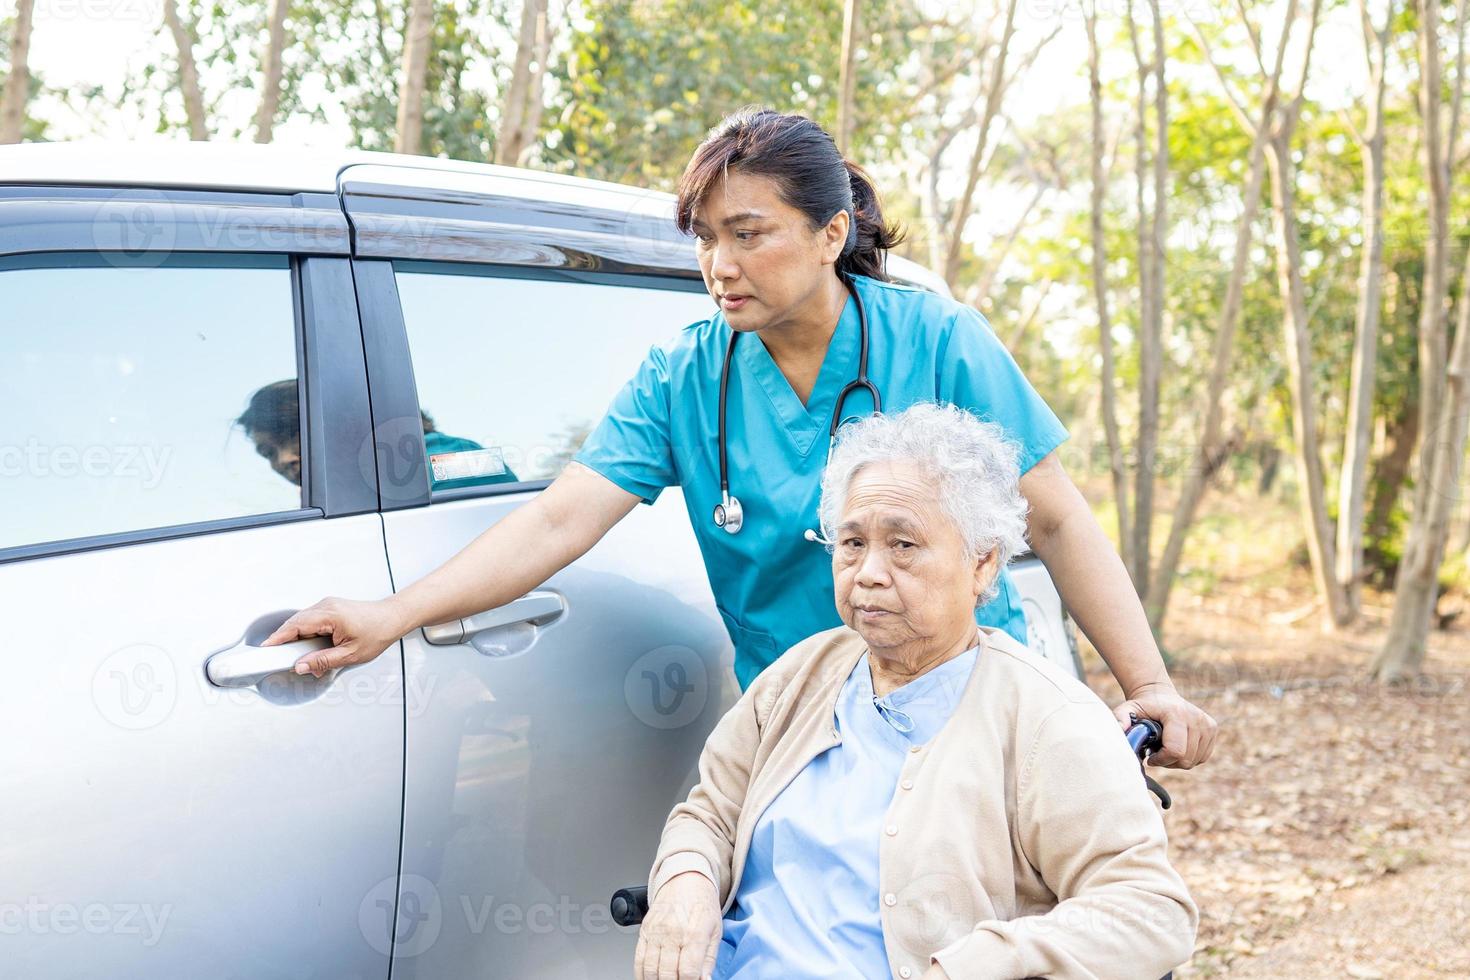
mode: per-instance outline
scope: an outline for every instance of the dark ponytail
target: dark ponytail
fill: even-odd
[[[814,230],[824,227],[838,211],[848,210],[851,216],[848,239],[837,265],[839,275],[856,274],[887,281],[886,252],[904,240],[899,225],[885,223],[877,190],[863,168],[843,158],[829,134],[813,121],[797,114],[782,114],[766,107],[750,106],[731,114],[713,129],[695,153],[679,182],[675,221],[681,233],[691,234],[694,208],[730,170],[773,179],[783,200],[805,214]]]
[[[850,161],[844,161],[850,185],[855,214],[851,224],[847,246],[838,263],[839,273],[856,274],[886,281],[886,253],[904,240],[904,234],[898,223],[886,224],[882,215],[880,198],[872,180],[863,168]]]

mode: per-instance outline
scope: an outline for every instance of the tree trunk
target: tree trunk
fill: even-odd
[[[1423,126],[1422,151],[1428,197],[1428,220],[1419,328],[1420,408],[1424,438],[1419,449],[1418,473],[1425,476],[1433,472],[1435,445],[1429,434],[1443,404],[1447,348],[1446,309],[1448,258],[1449,158],[1454,149],[1443,144],[1441,84],[1443,65],[1439,45],[1439,2],[1421,0],[1419,40],[1420,69],[1419,108]],[[1415,486],[1413,511],[1416,516],[1429,506],[1424,478]]]
[[[177,0],[164,0],[163,11],[164,20],[175,42],[178,59],[178,80],[185,107],[191,141],[205,141],[210,138],[198,73],[193,53],[194,36],[192,26],[186,26],[180,19],[177,8]]]
[[[1229,378],[1234,337],[1240,318],[1245,276],[1249,263],[1254,224],[1264,185],[1266,143],[1278,110],[1280,79],[1288,43],[1297,14],[1297,0],[1288,0],[1280,41],[1257,120],[1252,121],[1241,112],[1240,122],[1253,139],[1248,161],[1247,178],[1225,298],[1218,317],[1205,403],[1205,420],[1198,445],[1175,508],[1165,549],[1152,575],[1144,605],[1150,624],[1156,633],[1160,631],[1187,536],[1208,485],[1233,450],[1234,439],[1223,439],[1223,395]],[[1313,25],[1318,8],[1314,1]]]
[[[1166,226],[1167,222],[1168,122],[1164,43],[1158,0],[1150,0],[1154,38],[1153,62],[1146,65],[1139,44],[1129,2],[1129,36],[1139,74],[1137,138],[1139,145],[1136,173],[1139,219],[1138,227],[1141,307],[1139,338],[1139,422],[1136,457],[1132,555],[1134,584],[1141,598],[1147,595],[1149,588],[1153,499],[1156,470],[1162,349]],[[1152,216],[1145,210],[1145,161],[1148,155],[1145,145],[1146,86],[1148,74],[1154,74],[1155,143],[1152,153]]]
[[[1101,355],[1101,408],[1115,497],[1119,546],[1125,568],[1134,568],[1131,553],[1133,537],[1131,529],[1127,479],[1116,406],[1114,350],[1109,309],[1103,216],[1106,180],[1103,162],[1105,138],[1104,134],[1098,45],[1096,33],[1096,2],[1085,7],[1088,42],[1092,135],[1091,156],[1091,219],[1093,283],[1098,313],[1099,342]]]
[[[1387,684],[1418,675],[1422,666],[1438,590],[1438,572],[1444,557],[1452,511],[1458,496],[1470,408],[1470,252],[1467,252],[1453,350],[1445,379],[1446,400],[1436,416],[1435,428],[1425,432],[1425,443],[1433,442],[1434,469],[1426,481],[1427,512],[1414,514],[1396,582],[1394,606],[1387,637],[1371,666],[1372,675]]]
[[[1419,431],[1419,413],[1417,404],[1406,403],[1387,421],[1386,450],[1376,464],[1373,483],[1374,491],[1366,522],[1366,537],[1380,541],[1389,534],[1393,511],[1408,475]]]
[[[1148,359],[1144,349],[1148,345],[1153,318],[1151,306],[1154,296],[1151,280],[1154,270],[1152,258],[1153,240],[1148,232],[1149,216],[1147,197],[1147,168],[1149,148],[1147,138],[1147,80],[1150,70],[1142,55],[1132,1],[1128,0],[1125,11],[1131,48],[1137,72],[1136,108],[1134,132],[1134,191],[1136,215],[1136,262],[1138,282],[1138,321],[1137,330],[1140,375],[1139,384],[1140,413],[1144,407],[1146,384],[1143,374]],[[1132,533],[1127,552],[1132,561],[1125,563],[1136,590],[1142,596],[1146,595],[1151,556],[1148,550],[1140,550],[1141,538],[1146,536],[1130,517]],[[1141,487],[1144,469],[1143,420],[1140,414],[1139,444],[1135,448],[1135,481]]]
[[[527,100],[527,112],[524,127],[526,138],[514,162],[515,166],[529,166],[540,145],[539,135],[544,106],[544,89],[552,37],[552,26],[547,0],[539,0],[540,12],[537,26],[535,58],[532,68],[530,89]]]
[[[846,0],[844,7],[844,19],[839,77],[839,96],[837,110],[837,149],[845,156],[852,155],[852,142],[855,129],[854,103],[857,41],[860,29],[860,0]]]
[[[1146,596],[1150,570],[1155,478],[1158,471],[1157,458],[1161,380],[1163,368],[1163,336],[1165,312],[1166,241],[1168,232],[1169,171],[1170,159],[1168,140],[1169,122],[1165,43],[1159,0],[1150,0],[1155,48],[1155,147],[1153,157],[1152,270],[1150,283],[1153,294],[1150,306],[1152,321],[1140,347],[1140,465],[1136,475],[1135,519],[1134,523],[1140,571],[1144,574],[1139,586],[1139,597]]]
[[[19,0],[9,48],[10,69],[0,101],[0,145],[22,142],[31,80],[28,58],[34,15],[34,0]]]
[[[422,133],[427,66],[434,23],[433,0],[410,0],[408,16],[405,31],[395,139],[395,151],[401,153],[420,154],[423,149]]]
[[[266,50],[262,58],[262,71],[263,77],[261,98],[255,119],[255,143],[270,143],[273,138],[274,121],[280,105],[283,67],[282,60],[286,40],[285,23],[291,0],[272,0],[268,16],[268,41]]]
[[[1429,236],[1426,245],[1424,283],[1421,293],[1419,348],[1422,440],[1411,522],[1395,585],[1395,602],[1387,638],[1369,668],[1379,681],[1392,682],[1416,675],[1421,668],[1438,587],[1438,570],[1443,559],[1450,513],[1457,494],[1470,399],[1466,376],[1470,371],[1470,280],[1470,252],[1467,257],[1453,353],[1445,370],[1439,369],[1447,343],[1445,307],[1448,264],[1448,210],[1450,199],[1450,163],[1456,148],[1443,138],[1439,3],[1429,0],[1420,4],[1419,44],[1420,64],[1420,111],[1424,129],[1423,158],[1429,192]],[[1464,70],[1457,79],[1450,104],[1451,134],[1457,135]],[[1464,2],[1458,4],[1458,65],[1464,66]]]
[[[1017,0],[1009,0],[1002,35],[993,56],[991,76],[986,88],[985,108],[977,128],[975,148],[970,160],[965,187],[950,218],[951,222],[946,241],[943,275],[952,290],[958,286],[956,281],[962,257],[962,241],[963,231],[971,212],[989,142],[990,127],[998,112],[1006,86],[1005,66],[1010,43],[1014,35]]]
[[[1356,618],[1360,609],[1363,568],[1363,531],[1367,467],[1371,443],[1378,337],[1382,300],[1382,274],[1385,130],[1381,122],[1386,90],[1386,55],[1393,14],[1392,2],[1381,31],[1372,27],[1365,0],[1357,0],[1362,21],[1371,95],[1368,105],[1366,123],[1359,140],[1363,164],[1363,190],[1362,201],[1364,237],[1360,266],[1349,398],[1339,489],[1335,575],[1344,592],[1350,618]]]
[[[546,0],[523,0],[517,45],[510,83],[502,109],[501,123],[497,135],[493,163],[514,166],[531,137],[527,126],[531,91],[533,87],[533,62],[535,58],[539,25],[544,22]]]
[[[1335,550],[1326,502],[1324,473],[1319,449],[1313,365],[1295,209],[1295,169],[1291,155],[1291,141],[1300,102],[1295,100],[1269,142],[1278,286],[1283,302],[1283,329],[1292,405],[1293,443],[1298,470],[1301,513],[1313,575],[1327,609],[1326,627],[1335,629],[1351,620],[1345,593],[1335,576]]]

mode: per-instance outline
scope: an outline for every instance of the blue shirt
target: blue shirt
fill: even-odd
[[[764,980],[768,978],[890,978],[880,916],[879,849],[886,814],[911,746],[925,743],[935,737],[953,714],[976,663],[979,648],[973,648],[875,701],[867,655],[859,659],[838,697],[834,723],[842,742],[813,759],[761,814],[756,823],[734,903],[725,916],[723,936],[713,977],[717,980]]]
[[[650,504],[666,486],[681,486],[720,614],[735,645],[735,673],[743,690],[784,651],[805,637],[841,624],[834,605],[830,555],[823,546],[804,540],[804,529],[815,528],[821,476],[827,456],[829,423],[840,389],[857,376],[860,328],[857,308],[849,296],[806,405],[797,397],[757,334],[738,340],[728,390],[728,456],[731,491],[743,504],[745,527],[734,536],[713,525],[712,509],[720,502],[717,421],[721,368],[731,332],[722,313],[689,326],[670,342],[654,347],[574,458]],[[973,308],[933,293],[858,276],[853,279],[867,309],[870,337],[869,376],[879,390],[885,412],[896,412],[920,401],[947,401],[997,424],[1021,447],[1020,464],[1023,474],[1066,439],[1067,431],[1026,379],[984,318]],[[978,609],[977,622],[1003,628],[1020,642],[1027,642],[1024,612],[1009,573],[1001,573],[997,597]],[[861,392],[844,402],[844,418],[872,412],[871,400]]]

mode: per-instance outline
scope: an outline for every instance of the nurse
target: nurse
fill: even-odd
[[[1166,743],[1155,762],[1187,769],[1209,758],[1216,722],[1177,694],[1121,561],[1055,455],[1068,433],[1026,379],[981,315],[962,303],[886,281],[885,256],[900,236],[882,217],[877,192],[862,169],[844,160],[828,134],[807,118],[750,107],[725,119],[699,147],[680,181],[675,219],[681,231],[692,234],[705,285],[720,310],[652,351],[565,471],[545,490],[420,581],[378,602],[326,599],[290,618],[266,643],[331,633],[337,645],[303,657],[295,669],[320,676],[329,669],[366,662],[411,630],[511,602],[583,554],[638,503],[651,503],[666,486],[681,486],[717,604],[735,646],[737,678],[743,690],[786,649],[816,632],[840,625],[833,605],[830,554],[813,540],[820,483],[834,422],[927,401],[951,402],[999,425],[1021,448],[1021,490],[1029,505],[1028,535],[1074,618],[1105,659],[1129,699],[1116,710],[1125,723],[1130,712],[1163,723]],[[978,610],[977,620],[1026,641],[1025,617],[1009,575],[1001,573],[998,597]]]

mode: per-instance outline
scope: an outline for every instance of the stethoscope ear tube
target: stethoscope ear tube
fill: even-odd
[[[722,365],[719,389],[717,420],[719,483],[721,500],[713,509],[713,523],[733,536],[743,528],[743,508],[738,499],[730,493],[727,430],[727,410],[729,378],[739,332],[732,330]],[[869,350],[869,326],[864,303],[851,276],[839,273],[840,278],[852,297],[858,311],[860,331],[859,365],[857,377],[842,388],[837,397],[829,427],[828,460],[842,417],[842,408],[847,398],[857,390],[867,390],[872,400],[875,414],[881,412],[881,398],[878,388],[870,380],[867,373]]]

